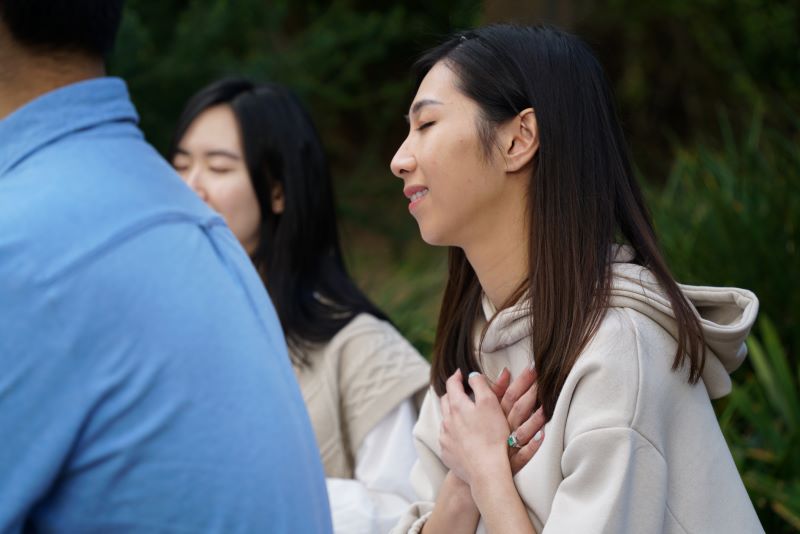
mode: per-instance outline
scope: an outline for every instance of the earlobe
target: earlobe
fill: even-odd
[[[518,172],[530,163],[538,150],[539,146],[538,126],[533,108],[527,108],[518,114],[511,122],[512,132],[512,138],[506,156],[506,172]]]
[[[284,194],[283,187],[281,183],[276,181],[272,188],[271,201],[271,209],[274,214],[282,214],[285,208],[285,199]]]

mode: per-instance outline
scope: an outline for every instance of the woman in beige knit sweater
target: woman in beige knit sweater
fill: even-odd
[[[403,180],[410,211],[426,243],[450,246],[450,267],[434,349],[433,382],[414,431],[420,457],[411,475],[419,497],[395,532],[588,533],[697,533],[762,532],[758,520],[721,433],[710,400],[730,391],[729,374],[746,356],[744,341],[758,310],[756,296],[745,290],[679,286],[669,274],[634,176],[606,79],[590,49],[576,37],[551,28],[499,25],[459,34],[429,52],[417,64],[418,90],[409,112],[410,133],[391,162],[393,173]],[[536,363],[536,406],[546,421],[542,438],[524,428],[525,417],[513,416],[489,387],[503,368],[517,376]],[[513,453],[518,447],[539,449],[524,466],[514,466]]]
[[[312,121],[297,97],[289,89],[277,84],[255,84],[242,78],[217,81],[196,94],[188,103],[179,121],[169,156],[175,168],[200,197],[220,213],[252,259],[269,292],[289,344],[289,350],[311,420],[320,451],[327,478],[334,530],[355,534],[386,533],[414,497],[407,477],[416,457],[411,432],[418,411],[414,397],[425,390],[429,380],[428,364],[391,324],[385,315],[359,290],[346,272],[338,239],[331,180],[323,149]]]

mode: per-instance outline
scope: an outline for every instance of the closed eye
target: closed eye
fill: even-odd
[[[435,121],[430,121],[422,124],[417,128],[417,131],[421,131],[426,129],[435,124]]]

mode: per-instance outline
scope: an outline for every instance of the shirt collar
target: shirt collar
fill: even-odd
[[[126,121],[138,123],[138,116],[129,96],[125,82],[119,78],[105,77],[82,81],[59,88],[36,98],[13,112],[0,122],[0,176],[6,173],[26,158],[48,144],[71,133],[108,122]]]

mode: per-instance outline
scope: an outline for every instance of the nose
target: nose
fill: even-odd
[[[408,146],[408,139],[406,139],[397,151],[391,161],[390,166],[392,173],[399,178],[403,178],[414,171],[416,167],[416,160]]]
[[[204,185],[203,175],[199,165],[192,165],[184,174],[184,179],[187,184],[204,202],[208,202],[208,195]]]

